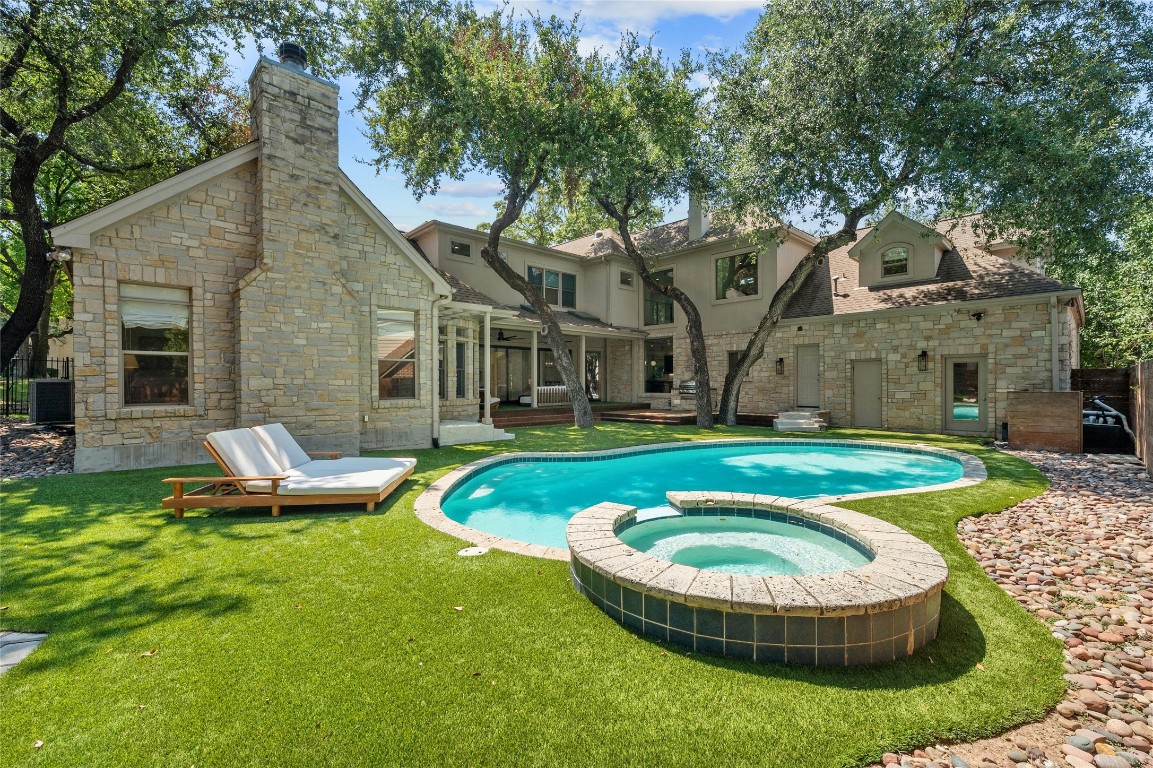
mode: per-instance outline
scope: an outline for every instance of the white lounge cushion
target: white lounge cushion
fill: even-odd
[[[265,448],[252,431],[246,428],[209,433],[206,439],[235,476],[272,476],[284,474],[286,468],[281,467],[276,458]]]
[[[288,470],[286,479],[279,484],[277,493],[283,495],[360,494],[374,494],[379,493],[394,482],[406,472],[411,465],[399,464],[393,468],[335,473],[320,472],[314,475],[304,473],[310,466]],[[247,484],[247,490],[254,492],[268,492],[271,488],[271,481],[256,481]]]
[[[416,466],[416,459],[411,458],[343,457],[338,459],[328,460],[316,460],[295,468],[309,477],[316,477],[349,473],[354,472],[399,469],[403,470]]]
[[[251,430],[269,452],[273,455],[284,470],[291,469],[310,462],[311,458],[301,447],[284,426],[280,422],[267,425],[252,427]]]

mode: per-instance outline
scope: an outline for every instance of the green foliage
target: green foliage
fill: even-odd
[[[781,217],[803,210],[829,223],[875,212],[886,202],[912,201],[930,211],[982,211],[987,235],[1012,235],[1049,261],[1072,263],[1104,248],[1133,195],[1149,188],[1150,92],[1141,89],[1153,70],[1151,7],[1137,2],[954,2],[950,0],[910,0],[881,4],[864,0],[773,0],[740,54],[716,58],[715,134],[728,200],[737,211]]]
[[[1153,198],[1144,198],[1135,207],[1122,233],[1118,245],[1089,265],[1070,269],[1057,265],[1049,270],[1052,275],[1083,289],[1085,307],[1085,325],[1081,332],[1081,363],[1083,367],[1125,367],[1140,361],[1153,359]]]
[[[375,164],[399,167],[409,188],[419,197],[438,191],[443,177],[458,179],[471,169],[493,175],[508,187],[534,188],[544,183],[564,186],[566,173],[580,167],[588,131],[587,111],[597,96],[599,57],[580,55],[575,24],[555,17],[520,20],[501,10],[482,16],[471,5],[429,0],[365,0],[365,19],[351,31],[350,67],[359,77],[358,102],[367,112],[368,138],[376,153]]]
[[[541,245],[549,246],[580,238],[602,229],[615,229],[615,222],[607,216],[587,191],[587,182],[582,182],[571,196],[563,187],[553,184],[544,184],[525,206],[519,219],[504,231],[508,236]],[[638,211],[634,221],[636,229],[654,227],[663,220],[664,210],[656,205],[651,205]],[[487,232],[492,222],[482,222],[477,225],[477,229]],[[503,201],[496,201],[493,207],[499,212],[503,207]]]

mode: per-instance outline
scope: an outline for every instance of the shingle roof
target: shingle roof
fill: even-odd
[[[942,255],[936,278],[918,283],[866,288],[858,286],[858,264],[847,254],[855,242],[831,252],[825,264],[811,273],[782,316],[791,319],[829,315],[837,315],[888,309],[1041,294],[1065,290],[1076,290],[1029,267],[991,254],[982,247],[983,241],[973,226],[974,216],[964,219],[943,221],[932,227],[950,239],[956,248]],[[843,275],[835,296],[832,289],[832,275]],[[857,230],[857,242],[871,231],[872,226]]]
[[[501,306],[496,300],[471,286],[449,272],[433,264],[414,239],[409,241],[417,252],[422,257],[448,282],[453,294],[453,299],[463,303],[486,305],[497,307]]]
[[[553,311],[560,325],[611,331],[639,332],[638,329],[612,325],[592,317],[568,311]],[[523,306],[510,306],[503,307],[517,313],[515,318],[532,322],[540,322],[540,318],[537,313]]]
[[[688,236],[688,219],[682,219],[633,234],[637,247],[647,254],[667,254],[689,246],[725,239],[745,231],[743,228],[711,226],[704,237],[691,241]],[[625,251],[619,235],[614,229],[603,229],[587,236],[552,246],[556,250],[592,258],[608,255],[625,255]]]

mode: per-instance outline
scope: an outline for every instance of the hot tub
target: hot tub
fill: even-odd
[[[936,638],[942,590],[948,574],[944,559],[931,547],[896,526],[862,514],[812,501],[750,494],[693,492],[668,494],[671,514],[691,524],[694,518],[711,518],[723,532],[722,518],[742,523],[733,527],[744,533],[745,521],[757,520],[802,532],[805,539],[829,539],[858,554],[863,564],[814,572],[808,568],[774,574],[756,566],[746,567],[747,553],[740,553],[736,568],[697,567],[643,552],[623,542],[657,520],[638,519],[636,507],[612,503],[600,503],[577,514],[567,526],[572,579],[578,590],[615,620],[638,633],[708,653],[768,662],[824,666],[847,666],[891,662],[908,656]],[[738,537],[737,550],[749,549]]]

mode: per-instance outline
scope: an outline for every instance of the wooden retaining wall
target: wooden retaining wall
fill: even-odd
[[[1142,459],[1147,470],[1153,473],[1153,360],[1148,360],[1129,368],[1130,376],[1131,418],[1130,425],[1136,436],[1136,452],[1138,457]]]
[[[1076,453],[1082,453],[1082,393],[1078,391],[1065,392],[1009,392],[1007,410],[1009,447],[1013,449],[1041,450]]]

